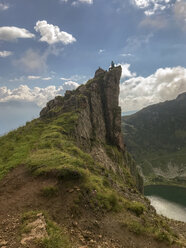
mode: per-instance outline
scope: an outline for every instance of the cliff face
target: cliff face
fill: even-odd
[[[94,150],[95,144],[106,144],[117,147],[120,152],[125,156],[125,151],[121,129],[121,109],[118,105],[119,93],[119,88],[121,73],[122,71],[121,66],[105,71],[100,68],[96,71],[94,78],[90,80],[84,85],[82,85],[73,91],[67,91],[64,97],[57,97],[48,103],[46,107],[40,113],[41,118],[47,118],[67,112],[78,112],[78,118],[76,123],[75,132],[71,135],[74,135],[78,145],[85,151],[90,152]],[[129,166],[130,172],[134,177],[138,188],[141,192],[143,189],[143,182],[134,164],[126,165],[123,159],[123,166]],[[112,166],[113,171],[122,174],[119,168],[114,168],[117,166]],[[104,153],[100,156],[104,157]],[[107,166],[108,162],[105,166]]]
[[[97,140],[105,143],[106,142],[115,145],[121,150],[124,150],[122,139],[121,128],[121,109],[118,105],[119,91],[119,86],[121,74],[121,68],[122,67],[118,66],[107,72],[101,69],[97,70],[94,78],[88,81],[86,85],[80,86],[77,90],[73,91],[67,91],[64,98],[58,97],[48,103],[46,107],[41,111],[40,116],[43,117],[49,117],[56,114],[63,113],[69,111],[79,111],[79,117],[76,128],[76,137],[78,142],[86,149],[91,149],[91,142]],[[59,112],[54,112],[55,108],[60,108]]]

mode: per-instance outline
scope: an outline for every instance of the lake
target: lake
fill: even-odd
[[[151,201],[151,205],[156,209],[157,213],[165,216],[169,218],[177,220],[186,222],[186,188],[179,187],[175,186],[152,185],[144,187],[144,193],[147,198]]]

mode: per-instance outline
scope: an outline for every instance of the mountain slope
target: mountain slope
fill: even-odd
[[[130,155],[126,150],[122,141],[121,126],[121,110],[118,105],[119,89],[119,84],[121,73],[121,67],[115,67],[107,72],[101,69],[97,70],[94,78],[74,91],[68,91],[64,97],[57,97],[51,101],[47,105],[41,112],[41,117],[0,138],[0,167],[1,171],[0,190],[0,245],[12,248],[29,247],[33,248],[40,247],[48,248],[105,247],[117,248],[130,247],[178,247],[179,243],[183,248],[186,241],[185,233],[186,227],[183,223],[178,223],[156,215],[155,211],[150,205],[148,200],[139,192],[143,190],[143,182]]]
[[[154,180],[161,181],[165,178],[174,183],[185,183],[186,177],[186,101],[186,93],[183,93],[174,100],[150,106],[130,116],[122,117],[122,128],[125,138],[125,142],[130,152],[132,152],[135,158],[142,168],[143,172],[145,176]]]

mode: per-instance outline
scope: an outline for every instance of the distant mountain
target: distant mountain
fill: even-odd
[[[126,116],[122,117],[122,129],[125,139],[124,141],[129,150],[139,164],[146,179],[151,181],[158,182],[165,181],[175,183],[186,183],[186,93],[182,93],[174,100],[164,102],[147,107],[136,113],[130,116]]]

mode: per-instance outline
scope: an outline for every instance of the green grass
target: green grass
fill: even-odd
[[[159,241],[168,242],[166,243],[172,244],[173,241],[171,235],[167,232],[163,230],[157,230],[155,233],[155,239],[157,239]]]
[[[45,119],[37,119],[1,138],[0,139],[0,163],[1,179],[11,169],[23,163],[35,176],[50,176],[55,177],[62,181],[77,181],[84,191],[88,192],[91,206],[108,211],[118,211],[120,208],[119,195],[114,190],[110,188],[110,184],[106,175],[110,174],[104,169],[105,176],[100,174],[103,172],[102,166],[94,161],[92,157],[76,146],[73,135],[76,122],[78,115],[72,112],[63,114],[49,120]],[[47,187],[42,190],[41,194],[46,197],[53,197],[58,191],[52,187]],[[116,162],[122,162],[122,158],[116,147],[113,147],[114,154],[112,159],[116,159]],[[94,194],[91,192],[97,192]]]
[[[141,235],[146,233],[147,231],[145,227],[140,223],[136,221],[129,221],[131,222],[127,222],[126,225],[129,231],[134,233],[138,235]]]
[[[134,201],[125,200],[124,203],[125,207],[132,212],[136,214],[136,216],[139,216],[143,214],[146,209],[145,205],[140,202]]]
[[[40,242],[41,247],[44,248],[70,248],[72,247],[70,243],[69,238],[59,226],[55,223],[48,219],[47,220],[47,232],[49,236],[50,237],[46,238]]]
[[[94,163],[92,157],[80,150],[74,143],[72,138],[75,125],[78,115],[73,112],[69,112],[61,115],[55,118],[49,120],[37,119],[30,122],[14,131],[13,131],[2,137],[0,137],[0,179],[2,179],[10,170],[18,165],[22,164],[26,164],[31,170],[38,174],[45,171],[55,168],[59,169],[60,168],[71,166],[77,167],[81,167],[85,168],[86,166]]]
[[[121,226],[124,227],[125,227],[131,232],[137,235],[148,236],[153,238],[156,240],[166,243],[170,245],[174,243],[177,243],[178,241],[179,236],[174,233],[169,227],[167,222],[160,217],[158,216],[153,218],[153,220],[148,219],[146,215],[142,215],[142,216],[137,218],[137,219],[130,216],[130,218],[126,219],[125,220],[121,222]]]

